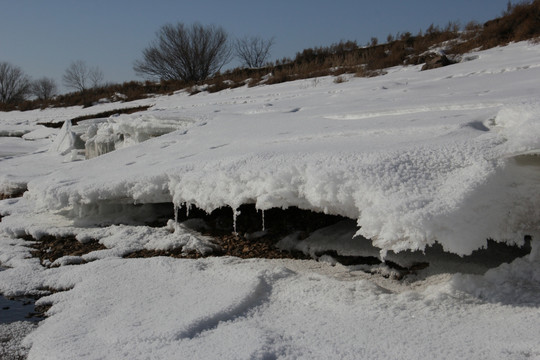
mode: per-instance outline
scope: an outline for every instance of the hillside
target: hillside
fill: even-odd
[[[273,84],[302,79],[332,75],[353,74],[360,77],[368,77],[383,74],[385,68],[401,65],[417,65],[432,61],[441,54],[445,55],[444,64],[460,61],[463,55],[472,50],[485,50],[499,46],[504,46],[511,42],[528,41],[536,41],[540,35],[540,1],[532,0],[514,4],[508,3],[507,9],[499,17],[482,24],[473,21],[467,24],[450,22],[444,26],[433,24],[415,34],[405,30],[396,34],[389,34],[384,42],[374,38],[367,45],[361,45],[354,41],[342,41],[331,45],[304,49],[296,53],[295,57],[278,59],[260,68],[233,68],[217,74],[200,83],[188,83],[184,81],[139,82],[131,81],[121,84],[110,84],[89,89],[83,92],[74,92],[60,95],[44,101],[38,99],[15,104],[0,104],[0,110],[29,110],[50,107],[66,107],[78,105],[89,107],[104,101],[133,101],[157,94],[169,94],[179,90],[184,90],[194,93],[200,91],[200,86],[204,85],[207,91],[214,92],[246,85]]]

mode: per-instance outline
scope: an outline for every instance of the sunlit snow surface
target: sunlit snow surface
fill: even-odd
[[[149,119],[189,122],[187,128],[85,161],[69,162],[74,158],[49,151],[50,144],[30,155],[0,161],[0,190],[28,183],[29,190],[22,199],[0,201],[1,263],[14,268],[0,272],[0,292],[12,294],[32,293],[43,287],[74,288],[40,300],[53,303],[49,318],[26,340],[31,344],[30,359],[206,358],[237,359],[260,358],[352,359],[425,358],[540,358],[540,284],[539,246],[540,198],[540,46],[521,43],[474,54],[473,60],[421,73],[419,67],[391,68],[385,76],[349,79],[339,84],[329,77],[188,96],[186,92],[144,100],[136,105],[154,105],[142,115]],[[191,204],[208,211],[227,205],[234,209],[248,202],[260,209],[293,206],[357,219],[357,233],[371,239],[381,252],[422,249],[438,241],[447,250],[464,256],[485,245],[487,238],[521,244],[525,235],[533,236],[533,254],[479,275],[435,274],[411,283],[377,279],[354,269],[311,262],[292,262],[219,258],[194,261],[159,258],[136,260],[118,259],[132,246],[157,249],[180,244],[203,249],[209,245],[186,230],[153,229],[128,225],[131,204],[164,203]],[[90,264],[69,266],[69,258],[58,268],[43,270],[36,259],[25,259],[27,252],[17,234],[76,234],[82,242],[97,231],[111,249],[86,255]],[[2,123],[32,127],[41,117],[67,119],[80,115],[80,108],[2,114]],[[128,224],[92,230],[104,220]],[[112,104],[96,106],[95,113],[111,109]]]

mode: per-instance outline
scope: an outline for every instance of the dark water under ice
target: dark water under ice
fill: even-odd
[[[34,308],[35,299],[24,297],[12,299],[9,299],[1,295],[0,296],[0,324],[5,324],[12,323],[18,321],[31,321],[36,322],[42,320],[42,318],[36,317],[34,313],[35,309]],[[0,271],[6,270],[0,267]]]

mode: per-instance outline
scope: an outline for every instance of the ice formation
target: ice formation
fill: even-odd
[[[72,151],[77,149],[77,144],[81,141],[72,129],[72,125],[70,120],[64,121],[64,123],[51,146],[49,151],[53,153],[57,153],[61,155],[66,155]]]
[[[112,151],[134,145],[152,138],[160,136],[177,130],[189,128],[194,122],[186,119],[162,119],[149,115],[138,115],[125,115],[113,116],[107,119],[107,121],[89,126],[84,137],[86,140],[85,145],[86,157],[87,159],[99,156]]]

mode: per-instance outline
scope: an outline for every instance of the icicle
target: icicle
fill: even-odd
[[[261,210],[262,214],[262,231],[265,231],[265,214],[264,210]]]
[[[174,227],[175,233],[178,228],[179,224],[178,219],[179,206],[175,203],[173,203],[174,209]]]
[[[238,235],[237,230],[236,224],[237,222],[237,216],[241,214],[241,212],[239,210],[235,209],[233,211],[233,233],[236,237]]]
[[[179,206],[175,204],[173,204],[174,208],[174,220],[175,224],[178,224],[178,216]]]
[[[189,215],[192,204],[190,204],[186,203],[186,217],[189,218]]]

